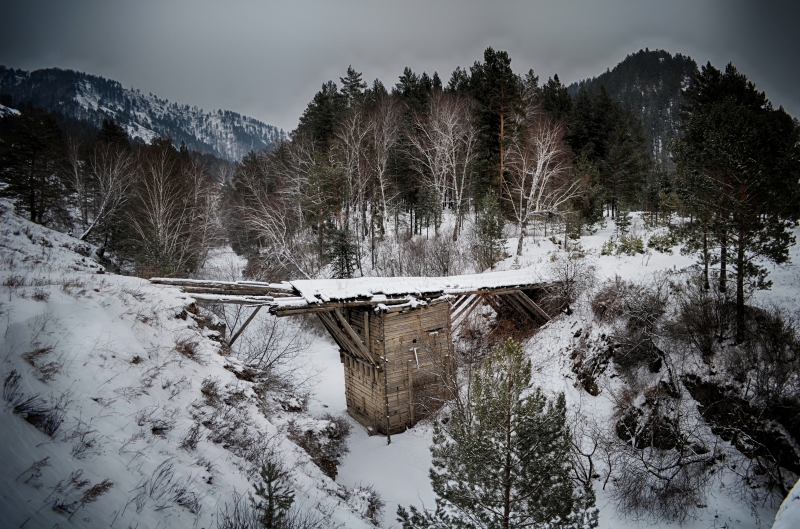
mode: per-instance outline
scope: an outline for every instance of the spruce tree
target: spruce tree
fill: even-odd
[[[261,484],[254,484],[256,498],[250,497],[254,509],[258,512],[258,519],[263,529],[279,529],[285,527],[285,518],[294,501],[294,494],[286,484],[286,473],[282,471],[277,463],[273,461],[267,461],[260,469]]]
[[[484,268],[491,267],[502,258],[505,247],[505,241],[503,237],[504,220],[502,216],[497,196],[491,188],[483,197],[480,202],[476,223],[476,252],[480,266]]]
[[[485,50],[483,63],[476,62],[471,68],[470,89],[476,103],[473,109],[473,119],[477,134],[477,148],[479,153],[476,163],[478,174],[478,187],[477,192],[479,196],[491,186],[500,195],[505,175],[505,151],[516,129],[517,118],[522,111],[522,96],[519,78],[511,69],[511,60],[507,52],[497,51],[490,47]]]
[[[720,271],[719,289],[726,292],[727,266],[732,264],[736,278],[737,338],[743,340],[745,309],[745,287],[769,288],[770,282],[766,280],[766,268],[758,262],[764,260],[777,264],[786,262],[789,257],[788,248],[795,242],[790,230],[797,223],[800,165],[800,125],[781,108],[775,110],[764,94],[730,63],[722,73],[708,63],[684,95],[687,101],[682,122],[683,137],[673,144],[684,193],[693,198],[689,203],[695,207],[695,213],[702,219],[712,216],[708,223],[715,232],[719,247]]]
[[[22,109],[22,113],[18,115],[8,115],[0,120],[0,180],[4,185],[0,192],[0,196],[16,198],[16,208],[27,213],[31,221],[41,224],[47,224],[55,220],[59,220],[66,224],[68,216],[65,207],[65,198],[67,194],[67,182],[64,177],[65,147],[60,130],[53,115],[45,112],[41,109],[29,106]]]
[[[330,260],[333,276],[339,279],[353,277],[353,273],[357,265],[357,246],[352,242],[349,231],[342,229],[331,229],[330,233],[327,240],[326,257]]]
[[[465,413],[453,415],[446,425],[435,424],[430,475],[433,489],[437,496],[435,511],[420,511],[412,506],[410,512],[398,507],[398,518],[404,529],[423,528],[467,528],[506,529],[528,527],[569,528],[591,528],[597,526],[597,514],[591,489],[575,488],[570,477],[569,455],[571,442],[570,431],[566,424],[566,405],[563,393],[549,401],[531,382],[531,364],[518,344],[509,338],[474,377]]]

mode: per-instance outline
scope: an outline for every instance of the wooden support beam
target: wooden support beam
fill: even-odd
[[[483,300],[484,296],[482,295],[477,295],[457,314],[452,316],[451,323],[451,332],[460,326],[467,318],[471,313],[476,308],[480,305]]]
[[[375,366],[375,362],[369,352],[360,341],[354,341],[351,337],[340,325],[336,318],[328,312],[319,312],[318,316],[337,344],[341,348],[353,356]]]
[[[262,306],[258,305],[253,311],[248,318],[239,329],[231,338],[228,342],[228,346],[231,347],[236,340],[255,317],[260,310]]]
[[[336,318],[341,326],[349,336],[353,343],[353,344],[360,354],[367,361],[374,364],[371,353],[367,347],[355,331],[350,325],[346,318],[336,309],[331,312]]]
[[[528,296],[521,290],[517,292],[517,298],[525,305],[535,314],[544,319],[545,323],[553,319],[537,304]]]
[[[516,295],[512,294],[502,296],[501,300],[511,307],[514,311],[526,317],[534,323],[538,323],[538,319],[534,313],[525,305],[522,302]]]
[[[370,323],[369,319],[370,311],[366,309],[363,314],[364,322],[363,321],[364,327],[364,342],[368,349],[370,348]]]
[[[455,303],[453,303],[451,308],[451,312],[456,312],[464,303],[470,299],[471,295],[463,295],[458,298]]]
[[[319,312],[318,316],[323,325],[340,348],[344,351],[353,356],[352,347],[347,338],[330,315],[326,312]]]

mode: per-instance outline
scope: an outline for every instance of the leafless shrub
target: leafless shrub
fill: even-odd
[[[47,290],[40,288],[36,288],[30,298],[38,302],[46,302],[50,299],[50,294]]]
[[[58,397],[50,396],[47,400],[39,394],[27,396],[19,390],[20,378],[19,374],[15,370],[6,375],[4,380],[3,397],[13,412],[44,433],[52,437],[58,432],[66,417],[66,410],[70,404],[69,393],[65,392]]]
[[[670,333],[673,338],[688,345],[702,355],[704,361],[709,362],[725,342],[733,338],[735,330],[735,311],[731,292],[716,288],[706,289],[701,275],[691,276],[684,282],[678,282],[675,286],[676,316],[670,328]]]
[[[187,431],[180,443],[179,447],[184,450],[188,451],[192,451],[196,450],[198,444],[202,437],[200,430],[201,424],[195,422]]]
[[[612,437],[614,457],[613,489],[612,494],[620,510],[630,516],[655,520],[683,521],[700,505],[704,505],[706,495],[714,479],[718,460],[722,457],[717,438],[711,435],[707,425],[699,415],[693,403],[685,401],[671,391],[668,384],[662,383],[644,390],[643,403],[631,393],[617,396],[616,420]]]
[[[16,477],[15,481],[19,480],[19,479],[27,474],[29,474],[27,479],[23,482],[26,483],[39,479],[42,475],[42,469],[45,467],[50,466],[49,456],[35,462],[18,476]]]
[[[618,275],[612,280],[606,280],[591,300],[591,308],[596,319],[601,322],[609,322],[621,316],[623,312],[623,300],[628,291],[635,287],[631,284],[622,280]]]
[[[288,437],[300,447],[308,453],[314,463],[328,476],[335,480],[337,469],[342,457],[348,452],[347,439],[351,431],[350,425],[345,418],[325,414],[322,419],[329,424],[317,430],[307,429],[303,430],[293,422],[289,422]]]
[[[200,390],[204,397],[208,406],[215,406],[220,401],[221,391],[220,380],[216,378],[207,377],[202,381]]]
[[[619,307],[615,309],[620,313],[614,331],[615,344],[614,361],[619,371],[626,376],[634,376],[636,369],[645,365],[653,373],[657,373],[665,366],[669,372],[670,378],[669,383],[676,389],[678,384],[667,355],[662,348],[664,339],[668,332],[666,328],[669,324],[667,317],[670,299],[670,286],[665,276],[656,276],[649,284],[629,286],[618,294]]]
[[[357,503],[361,504],[359,509],[364,517],[366,517],[374,526],[379,526],[383,520],[383,516],[385,503],[378,492],[371,486],[358,486],[353,491],[352,495],[357,499]]]
[[[173,349],[183,356],[200,364],[204,364],[204,360],[199,352],[199,342],[191,337],[180,337],[175,340],[176,345]]]
[[[566,307],[565,310],[568,315],[572,313],[571,307],[582,293],[592,288],[596,280],[596,272],[595,267],[585,256],[582,252],[575,250],[553,254],[554,259],[550,260],[546,267],[547,276],[552,282],[546,294],[559,306]]]
[[[735,373],[740,372],[743,366],[748,371],[755,397],[755,403],[766,408],[779,409],[787,409],[787,415],[793,416],[796,427],[795,434],[800,439],[800,326],[796,320],[777,307],[769,307],[764,309],[750,308],[751,317],[747,321],[747,330],[744,341],[739,348],[729,348],[730,356],[726,359],[730,370]],[[739,370],[734,368],[737,363]]]
[[[262,371],[269,377],[276,377],[299,386],[307,381],[301,375],[306,367],[305,363],[299,359],[307,349],[310,342],[307,336],[298,325],[285,319],[270,315],[266,315],[257,319],[253,329],[246,332],[241,336],[239,346],[234,350],[237,358],[252,368]]]

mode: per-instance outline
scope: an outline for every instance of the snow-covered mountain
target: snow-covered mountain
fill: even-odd
[[[66,117],[88,122],[99,127],[104,119],[112,119],[124,127],[132,138],[147,142],[158,136],[170,136],[178,146],[182,140],[189,149],[211,154],[232,161],[239,161],[249,151],[272,147],[287,136],[284,131],[255,119],[225,110],[206,112],[197,107],[168,101],[132,88],[124,88],[119,82],[79,72],[54,68],[37,70],[28,72],[0,66],[0,94],[10,97],[14,108],[29,103]]]

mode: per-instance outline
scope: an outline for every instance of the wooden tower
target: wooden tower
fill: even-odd
[[[448,372],[453,368],[451,334],[481,302],[487,302],[498,310],[511,310],[525,315],[538,325],[549,321],[550,317],[543,307],[552,312],[559,309],[547,300],[547,285],[531,281],[529,273],[523,270],[438,278],[362,278],[339,280],[305,280],[276,284],[253,282],[225,282],[153,278],[152,283],[179,286],[198,301],[252,305],[256,308],[240,329],[233,333],[229,343],[233,342],[264,305],[276,316],[316,313],[340,350],[340,358],[344,368],[347,408],[350,415],[373,433],[390,435],[404,431],[442,404],[450,393]]]

